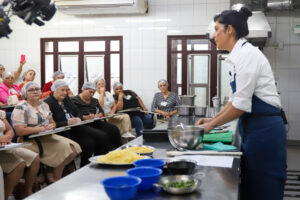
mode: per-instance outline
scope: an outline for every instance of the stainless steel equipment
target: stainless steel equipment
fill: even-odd
[[[195,114],[196,116],[205,117],[206,116],[207,108],[208,107],[205,107],[195,106]]]
[[[202,142],[204,134],[204,130],[202,127],[196,126],[183,126],[179,125],[175,127],[168,130],[168,137],[170,142],[172,146],[179,150],[183,150],[188,149],[192,150],[193,149],[197,149],[197,147],[199,147]]]
[[[190,116],[194,115],[194,111],[195,107],[194,106],[186,105],[178,105],[180,106],[176,106],[178,115],[183,116]]]
[[[183,95],[179,96],[179,97],[183,106],[184,105],[194,106],[194,103],[196,95]]]
[[[206,175],[203,173],[198,173],[193,176],[191,175],[181,175],[167,176],[161,177],[158,184],[155,184],[155,186],[162,187],[164,191],[165,191],[172,194],[185,194],[193,192],[199,188],[200,188],[201,183],[201,179]],[[183,182],[181,181],[185,182],[190,181],[194,181],[194,185],[193,185],[190,187],[185,188],[181,188],[167,187],[168,184],[176,182]]]

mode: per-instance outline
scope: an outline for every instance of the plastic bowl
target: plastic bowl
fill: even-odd
[[[163,166],[167,163],[163,160],[159,159],[139,159],[141,160],[137,160],[133,163],[135,167],[153,167],[161,169],[163,169]]]
[[[178,160],[170,162],[167,165],[167,169],[170,174],[175,175],[189,175],[193,173],[195,168],[197,164],[195,162],[187,160]]]
[[[152,188],[154,183],[157,183],[161,174],[162,174],[162,170],[157,168],[147,167],[136,167],[138,168],[133,168],[126,171],[127,174],[131,176],[135,176],[141,178],[142,181],[138,188],[140,190],[147,190]]]
[[[109,197],[110,199],[115,200],[128,200],[130,199],[136,194],[138,187],[141,183],[142,182],[140,178],[133,176],[116,176],[118,177],[113,177],[107,178],[102,181],[101,182],[104,187],[106,193]]]

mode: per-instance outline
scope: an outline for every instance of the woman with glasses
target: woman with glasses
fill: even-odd
[[[164,79],[160,79],[158,82],[158,88],[159,88],[161,92],[156,93],[154,96],[151,107],[151,111],[154,112],[158,113],[164,117],[164,118],[169,119],[169,118],[177,113],[176,106],[180,105],[180,101],[177,94],[168,90],[168,82]]]
[[[40,88],[36,83],[32,82],[27,82],[24,86],[22,90],[22,95],[25,100],[19,103],[15,108],[12,113],[12,119],[14,128],[18,136],[20,136],[19,141],[23,142],[24,141],[31,143],[32,145],[26,148],[35,152],[40,153],[41,148],[35,139],[29,139],[29,135],[53,129],[57,126],[56,125],[52,118],[52,115],[48,105],[42,101],[39,100],[41,92]],[[43,152],[40,159],[42,163],[51,168],[48,173],[47,176],[49,182],[54,182],[60,179],[62,175],[65,166],[71,162],[81,151],[80,146],[75,142],[71,140],[61,136],[54,134],[43,136],[38,138],[42,147]]]
[[[44,101],[48,104],[53,115],[53,118],[56,123],[56,127],[66,126],[75,124],[80,122],[84,120],[83,116],[76,106],[71,100],[67,93],[69,88],[67,83],[63,79],[59,79],[54,82],[51,88],[53,95],[52,95]],[[93,155],[99,155],[107,153],[109,150],[109,142],[110,144],[109,136],[104,132],[94,128],[87,125],[81,125],[77,126],[71,127],[71,130],[66,132],[62,132],[61,135],[69,138],[79,143],[82,149],[81,160],[81,167],[89,163],[88,159]]]
[[[20,64],[18,68],[13,74],[16,80],[18,77],[19,77],[22,71],[23,67],[26,62],[26,60],[22,61],[24,62],[20,62]],[[5,71],[5,67],[1,64],[0,65],[0,83],[1,83],[3,82],[2,75]]]
[[[15,95],[17,100],[18,99],[21,100],[21,91],[18,85],[14,84],[15,82],[15,77],[13,73],[11,72],[3,72],[2,75],[3,83],[0,84],[0,102],[4,103],[5,104],[7,103],[7,99],[10,95],[11,96]]]

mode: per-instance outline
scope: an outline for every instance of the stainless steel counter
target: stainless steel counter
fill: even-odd
[[[99,182],[108,177],[126,175],[125,171],[130,167],[105,166],[90,164],[65,177],[59,181],[26,198],[26,200],[74,200],[104,200],[109,199],[105,193],[103,186]],[[138,192],[134,198],[134,200],[146,199],[169,200],[195,199],[204,200],[238,200],[239,170],[240,159],[235,158],[233,164],[233,168],[228,168],[208,167],[198,166],[197,170],[205,173],[205,176],[203,180],[199,191],[196,192],[189,195],[177,196],[168,194],[156,188],[154,188],[148,191]],[[150,145],[156,148],[156,150],[153,155],[154,158],[162,158],[166,157],[166,151],[173,149],[169,142],[160,142],[150,143],[144,143]],[[143,138],[141,136],[126,144],[143,144]]]

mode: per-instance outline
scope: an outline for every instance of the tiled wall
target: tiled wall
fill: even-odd
[[[52,20],[42,27],[37,27],[36,25],[28,26],[20,19],[13,17],[11,24],[13,31],[9,39],[0,38],[0,63],[3,63],[7,68],[14,69],[18,66],[19,58],[21,54],[26,54],[27,58],[27,62],[24,70],[34,68],[37,72],[36,81],[40,83],[40,38],[49,37],[104,36],[123,36],[124,52],[123,64],[124,70],[124,87],[135,90],[142,98],[149,109],[154,93],[158,91],[156,81],[162,78],[166,78],[167,70],[167,35],[200,35],[206,33],[207,27],[212,18],[216,13],[229,8],[229,0],[149,0],[149,11],[147,15],[125,16],[101,16],[79,17],[65,15],[57,12]],[[272,27],[273,35],[264,51],[273,67],[275,75],[278,79],[279,83],[279,89],[281,93],[284,107],[287,112],[290,123],[289,139],[300,139],[300,133],[296,132],[300,129],[299,116],[300,108],[297,104],[300,94],[300,45],[300,38],[294,34],[291,28],[291,24],[296,22],[300,23],[300,18],[296,16],[292,16],[288,13],[281,12],[279,13],[268,14],[268,19]],[[276,41],[284,44],[293,43],[294,45],[284,45],[284,48],[276,49],[271,45]]]
[[[268,41],[267,47],[265,47],[263,51],[268,58],[273,68],[276,80],[278,81],[278,89],[281,95],[282,104],[286,112],[289,123],[288,139],[293,140],[300,140],[300,108],[299,104],[300,94],[300,34],[295,34],[293,28],[296,24],[300,24],[300,14],[299,9],[298,11],[290,12],[285,11],[277,12],[267,13],[267,17],[269,22],[272,29],[272,37]],[[275,47],[279,44],[278,48]]]

